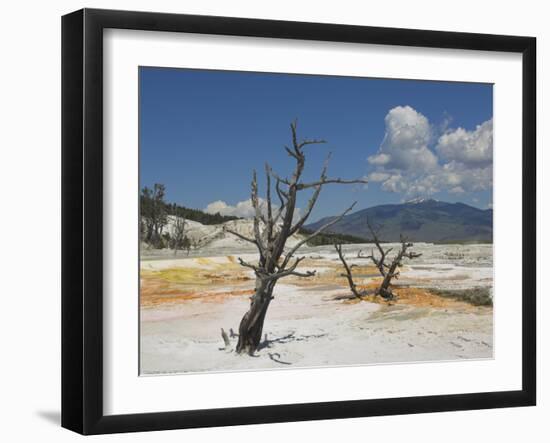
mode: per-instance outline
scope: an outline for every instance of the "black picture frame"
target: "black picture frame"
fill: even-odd
[[[342,418],[525,406],[536,404],[536,38],[525,37],[371,27],[173,14],[83,9],[64,16],[62,20],[62,426],[83,434],[96,434]],[[123,415],[103,415],[103,336],[102,332],[103,204],[103,110],[103,30],[108,28],[309,40],[505,52],[522,54],[523,73],[522,124],[523,183],[522,308],[522,389],[517,391],[491,392],[299,404],[290,404]]]

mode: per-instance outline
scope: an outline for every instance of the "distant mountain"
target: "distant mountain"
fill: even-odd
[[[488,242],[492,241],[493,209],[482,210],[462,203],[453,203],[443,202],[432,199],[416,199],[402,204],[392,204],[375,206],[348,215],[330,228],[327,232],[357,236],[365,238],[371,238],[366,222],[367,218],[373,224],[381,226],[379,233],[380,240],[387,241],[398,241],[401,233],[412,241],[435,242],[464,242],[477,241]],[[306,226],[307,230],[315,230],[335,217],[327,217]]]

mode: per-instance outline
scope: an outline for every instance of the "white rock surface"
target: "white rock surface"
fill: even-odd
[[[252,219],[240,219],[226,222],[222,224],[212,225],[205,225],[195,221],[185,220],[185,234],[194,246],[190,255],[198,255],[207,256],[216,253],[227,253],[243,251],[254,251],[256,246],[226,231],[227,228],[249,238],[254,238],[254,227]],[[143,256],[150,258],[159,257],[164,257],[174,253],[174,251],[169,249],[160,250],[150,248],[146,244],[142,243],[141,251]],[[168,222],[163,231],[173,235],[176,216],[168,216]],[[287,246],[291,247],[303,238],[301,234],[296,234],[287,240]]]
[[[266,338],[256,357],[240,356],[224,350],[219,328],[238,330],[238,325],[249,304],[249,295],[231,295],[219,300],[210,299],[208,293],[198,298],[180,303],[145,308],[141,309],[141,373],[148,374],[223,371],[389,363],[493,358],[493,308],[464,306],[439,308],[429,306],[399,305],[387,306],[363,301],[352,304],[333,299],[335,295],[350,293],[346,286],[310,284],[296,286],[283,280],[277,284],[264,327]],[[492,245],[444,245],[416,244],[414,250],[423,254],[419,259],[408,261],[397,284],[446,289],[492,287]],[[215,272],[221,266],[235,266],[235,255],[252,262],[258,254],[250,251],[229,256],[221,255],[207,258],[176,258],[168,260],[142,260],[142,270],[157,271],[181,267]],[[321,273],[338,265],[337,256],[331,245],[301,249],[302,254],[320,261],[316,271]],[[233,285],[222,281],[213,292],[254,287],[253,275],[246,271],[252,279]],[[359,249],[370,249],[371,245],[345,245],[344,249],[351,263],[360,261],[354,258]],[[236,338],[232,338],[232,347],[236,346]]]

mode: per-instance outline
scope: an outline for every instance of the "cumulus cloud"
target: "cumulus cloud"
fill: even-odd
[[[388,176],[390,177],[382,183],[382,189],[392,192],[399,193],[405,191],[406,187],[406,184],[401,174],[396,174]]]
[[[368,160],[370,164],[382,166],[388,164],[391,160],[391,156],[387,154],[383,153],[379,153],[377,154],[369,157]]]
[[[388,173],[384,172],[374,171],[367,176],[368,181],[377,182],[381,182],[385,181],[389,179],[391,175]]]
[[[255,212],[250,199],[236,203],[234,206],[228,204],[221,200],[214,201],[207,205],[203,211],[210,214],[214,214],[218,213],[224,216],[233,216],[243,218],[251,218],[254,216]],[[260,204],[263,205],[264,201],[260,198]]]
[[[255,210],[250,199],[238,202],[234,205],[227,204],[225,201],[219,200],[210,203],[204,208],[204,212],[211,214],[219,213],[220,215],[227,216],[233,216],[246,219],[253,218],[255,214]],[[267,201],[259,197],[260,210],[265,216],[267,213]],[[295,208],[294,215],[294,220],[297,220],[301,214],[300,208]],[[273,205],[273,211],[277,211],[279,206]]]
[[[399,106],[390,110],[385,118],[385,135],[377,153],[367,159],[374,169],[367,175],[371,182],[380,182],[383,190],[407,195],[418,195],[427,196],[442,191],[458,194],[486,190],[492,188],[492,156],[493,126],[492,119],[480,124],[472,132],[462,128],[452,129],[446,128],[443,134],[436,139],[433,135],[432,126],[426,117],[409,106]]]
[[[432,134],[429,122],[426,117],[409,106],[399,106],[390,110],[385,118],[385,124],[386,130],[384,139],[377,154],[367,158],[370,164],[392,169],[426,171],[433,169],[437,164],[437,159],[435,155],[428,147]]]
[[[474,131],[468,131],[462,128],[447,132],[439,138],[436,150],[445,160],[458,162],[475,167],[485,165],[492,163],[493,145],[493,124],[492,119],[477,126]]]

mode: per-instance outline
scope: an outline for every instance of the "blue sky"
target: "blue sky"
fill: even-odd
[[[168,200],[188,207],[213,210],[240,215],[249,198],[251,173],[254,168],[262,172],[266,161],[281,175],[290,174],[293,163],[282,147],[290,142],[289,123],[297,117],[299,137],[326,139],[327,144],[309,148],[304,179],[317,178],[325,156],[332,151],[328,176],[347,178],[369,177],[369,185],[325,185],[310,221],[338,213],[357,200],[357,209],[385,203],[395,203],[417,197],[430,197],[447,201],[461,201],[484,209],[492,205],[492,85],[482,84],[216,71],[140,67],[140,186],[165,183]],[[299,205],[305,206],[307,194]]]

